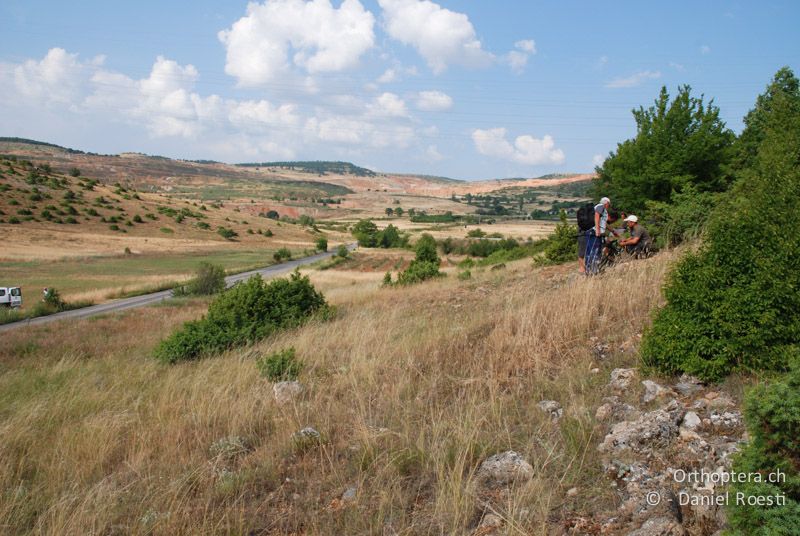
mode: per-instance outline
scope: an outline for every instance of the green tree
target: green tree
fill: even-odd
[[[620,144],[597,170],[599,177],[594,188],[596,195],[610,196],[615,205],[631,212],[642,211],[647,200],[669,202],[674,192],[679,192],[687,185],[692,184],[700,191],[723,191],[728,188],[731,178],[728,166],[731,160],[734,135],[719,117],[719,109],[711,101],[707,104],[700,98],[692,97],[690,86],[681,86],[672,102],[665,86],[653,106],[646,109],[642,107],[632,112],[637,125],[636,137]]]
[[[396,207],[394,210],[394,212],[397,217],[402,217],[402,216],[404,212],[402,208],[403,207]]]
[[[378,230],[376,225],[371,220],[363,219],[357,222],[353,227],[352,232],[353,236],[357,239],[360,246],[365,247],[375,247],[377,244],[377,238]]]
[[[328,242],[327,238],[323,237],[319,237],[316,241],[315,246],[316,244],[316,248],[320,251],[327,251],[328,249]]]
[[[793,231],[792,226],[797,219],[800,194],[800,95],[779,93],[774,96],[761,124],[764,134],[752,167],[740,171],[736,183],[711,216],[701,249],[684,257],[670,274],[665,288],[666,306],[659,311],[643,340],[641,352],[644,363],[670,373],[685,372],[715,381],[737,369],[752,370],[764,369],[785,370],[800,345],[800,271],[796,266],[800,255],[800,234]]]
[[[389,217],[390,217],[394,214],[394,210],[390,207],[387,207],[385,210],[386,215]]]
[[[424,233],[416,244],[415,248],[416,260],[420,262],[427,262],[434,263],[438,266],[440,263],[440,258],[438,257],[435,239],[431,235]]]

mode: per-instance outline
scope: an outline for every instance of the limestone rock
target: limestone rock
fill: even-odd
[[[538,406],[541,411],[549,415],[550,419],[554,422],[557,422],[563,415],[563,410],[561,406],[557,401],[551,400],[544,400],[540,402],[539,401]]]
[[[609,384],[612,390],[619,392],[623,392],[630,388],[630,386],[636,374],[636,370],[628,368],[618,368],[611,371],[611,380]]]
[[[513,451],[507,451],[507,452],[496,454],[486,459],[481,465],[477,473],[477,478],[484,482],[490,482],[503,485],[518,481],[525,481],[530,479],[533,475],[534,471],[532,466],[519,454]]]
[[[597,449],[602,452],[614,454],[630,449],[634,452],[641,453],[650,452],[654,449],[662,449],[668,446],[679,434],[678,424],[683,419],[684,409],[676,403],[672,403],[663,408],[643,414],[640,418],[634,421],[624,421],[616,424]]]
[[[645,380],[641,382],[645,388],[645,392],[642,398],[642,403],[649,403],[659,398],[668,396],[673,393],[668,389],[651,380]]]
[[[664,516],[647,520],[640,528],[629,533],[628,536],[681,536],[685,534],[685,531],[681,524],[675,518]]]
[[[703,386],[701,381],[695,377],[684,374],[679,378],[679,382],[675,384],[674,389],[682,396],[690,396],[701,390]]]
[[[283,405],[290,403],[304,391],[304,389],[301,383],[297,381],[282,381],[273,384],[273,396],[278,404]]]
[[[693,411],[688,411],[684,417],[681,426],[691,431],[695,431],[701,426],[702,422],[699,416]]]

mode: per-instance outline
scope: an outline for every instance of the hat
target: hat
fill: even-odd
[[[604,204],[610,204],[611,202],[609,198],[607,197],[603,197],[602,199],[601,197],[600,204],[606,205]]]
[[[624,219],[626,220],[623,221],[629,222],[638,223],[638,217],[635,215],[631,215]]]

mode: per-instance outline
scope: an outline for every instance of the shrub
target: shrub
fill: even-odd
[[[361,247],[376,247],[378,230],[376,225],[370,220],[363,219],[356,223],[353,228],[352,231],[353,236],[357,239],[358,243]]]
[[[467,236],[471,238],[482,238],[486,236],[486,233],[479,228],[478,228],[470,230],[467,234]]]
[[[738,473],[755,474],[760,473],[766,481],[769,474],[775,475],[779,471],[785,475],[782,482],[755,482],[733,483],[730,495],[741,493],[746,497],[785,496],[785,504],[771,507],[759,506],[749,506],[733,500],[728,502],[729,521],[736,534],[757,534],[761,535],[794,533],[800,524],[800,464],[797,457],[800,452],[800,367],[795,362],[795,368],[782,379],[767,386],[758,386],[749,392],[745,401],[745,414],[750,440],[734,461],[733,471]]]
[[[135,214],[133,218],[133,222],[138,223],[144,223],[142,218],[139,214]]]
[[[120,231],[120,227],[116,224],[113,224],[109,226],[109,229],[113,231]]]
[[[426,233],[421,236],[415,247],[416,261],[436,264],[438,268],[440,260],[437,254],[436,243],[432,236]]]
[[[465,270],[461,272],[457,276],[459,280],[469,280],[471,277],[471,271],[469,270]]]
[[[292,255],[290,249],[283,247],[285,248],[281,248],[274,252],[273,259],[277,262],[281,262],[285,260],[291,259]]]
[[[800,256],[800,235],[787,229],[788,222],[796,220],[797,202],[800,197],[800,168],[796,156],[800,151],[800,94],[775,98],[763,127],[766,133],[753,168],[740,171],[738,182],[710,218],[703,245],[698,252],[687,254],[670,273],[664,292],[668,304],[659,311],[643,339],[641,351],[643,363],[669,373],[687,372],[708,380],[717,380],[735,370],[786,369],[800,339],[800,272],[797,268],[797,260]]]
[[[266,237],[270,237],[274,236],[274,234],[272,230],[270,229],[266,229],[263,233],[264,236]]]
[[[199,266],[195,277],[184,285],[173,290],[173,295],[178,296],[201,295],[211,295],[219,293],[225,289],[225,272],[223,267],[206,262],[202,262]]]
[[[439,269],[440,260],[437,254],[435,241],[431,235],[427,234],[423,234],[415,248],[416,252],[416,256],[415,260],[411,262],[408,268],[398,274],[398,284],[405,285],[421,282],[431,278],[443,276]]]
[[[232,240],[239,235],[232,229],[221,226],[216,230],[218,234],[227,240]]]
[[[658,247],[675,246],[683,242],[699,237],[705,228],[707,221],[715,206],[719,203],[720,194],[709,192],[700,192],[692,185],[688,185],[679,193],[674,193],[670,204],[661,202],[651,201],[646,202],[646,225],[655,242]]]
[[[549,265],[562,263],[577,259],[577,228],[567,222],[566,214],[563,209],[560,213],[560,222],[556,227],[553,233],[545,239],[543,246],[544,250],[544,255],[535,259],[538,264],[542,264]]]
[[[182,328],[160,343],[155,352],[155,357],[162,362],[169,363],[192,359],[240,345],[257,341],[281,329],[297,326],[317,312],[327,308],[324,296],[315,289],[307,277],[296,271],[287,279],[277,279],[267,283],[257,275],[221,294],[210,304],[207,315],[198,320],[185,323]]]
[[[340,258],[347,258],[349,254],[349,252],[347,248],[344,244],[338,246],[335,255]]]
[[[319,237],[316,241],[315,245],[318,250],[323,251],[327,251],[328,249],[328,243],[327,238],[323,237]]]
[[[273,382],[286,381],[296,381],[303,367],[303,363],[296,358],[295,348],[290,347],[267,356],[263,356],[256,360],[256,366],[262,376]]]
[[[384,277],[382,283],[383,286],[390,286],[393,284],[391,272],[387,271],[384,275]]]

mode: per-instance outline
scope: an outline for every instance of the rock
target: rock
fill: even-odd
[[[642,403],[649,403],[658,398],[667,396],[673,394],[670,390],[665,388],[651,380],[645,380],[641,382],[645,388],[645,392],[642,398]]]
[[[607,358],[609,347],[609,345],[601,342],[594,342],[592,346],[592,351],[595,357],[600,360],[603,360]]]
[[[679,378],[679,382],[675,384],[674,389],[682,396],[690,396],[701,390],[703,385],[701,381],[695,377],[684,374]]]
[[[568,497],[575,497],[577,496],[579,492],[578,488],[574,487],[565,492]]]
[[[711,424],[714,428],[733,429],[740,427],[742,423],[742,414],[738,411],[727,411],[722,413],[715,411],[710,414],[710,420]]]
[[[617,422],[623,420],[635,420],[640,416],[640,412],[632,406],[628,404],[620,403],[617,396],[604,398],[604,404],[597,408],[595,418],[599,421],[606,421]]]
[[[302,451],[316,446],[322,443],[322,436],[318,431],[311,427],[306,427],[292,435],[292,439],[296,448]]]
[[[513,451],[509,451],[494,455],[483,461],[477,473],[478,480],[485,482],[490,482],[502,485],[508,484],[517,481],[525,481],[530,479],[533,475],[534,471],[532,466],[519,454]]]
[[[697,430],[701,426],[702,422],[699,416],[693,411],[688,411],[684,417],[682,423],[682,427],[688,430],[693,431]]]
[[[707,406],[709,410],[723,410],[732,408],[736,406],[736,404],[732,397],[725,393],[716,393],[717,396],[710,399],[706,396],[707,400]]]
[[[633,379],[636,374],[636,370],[634,369],[618,368],[611,371],[611,380],[609,384],[612,390],[619,392],[624,392],[629,388]]]
[[[303,438],[314,438],[318,439],[321,438],[321,434],[316,430],[312,427],[305,427],[295,434],[295,436]]]
[[[273,384],[273,396],[278,404],[283,405],[290,403],[303,392],[304,388],[298,381],[283,381]]]
[[[615,424],[610,432],[598,447],[599,451],[615,455],[626,450],[630,450],[637,453],[649,453],[656,449],[663,449],[670,445],[679,434],[678,423],[682,421],[684,410],[676,403],[671,403],[666,407],[646,413],[634,421],[625,421]]]
[[[558,421],[563,415],[563,410],[561,406],[557,401],[549,400],[544,400],[537,403],[540,410],[549,415],[550,419],[554,422],[558,422]]]
[[[665,516],[649,519],[638,529],[628,533],[628,536],[681,536],[685,534],[685,531],[680,523],[675,518]]]
[[[213,458],[224,461],[231,461],[240,456],[247,453],[251,450],[249,443],[244,437],[238,436],[229,436],[216,440],[209,448],[209,452]]]
[[[599,374],[600,370],[599,368],[592,368],[591,370],[590,368],[590,373],[593,374]]]
[[[341,496],[341,500],[345,503],[349,503],[355,501],[357,497],[358,488],[355,486],[350,486],[343,492]]]

